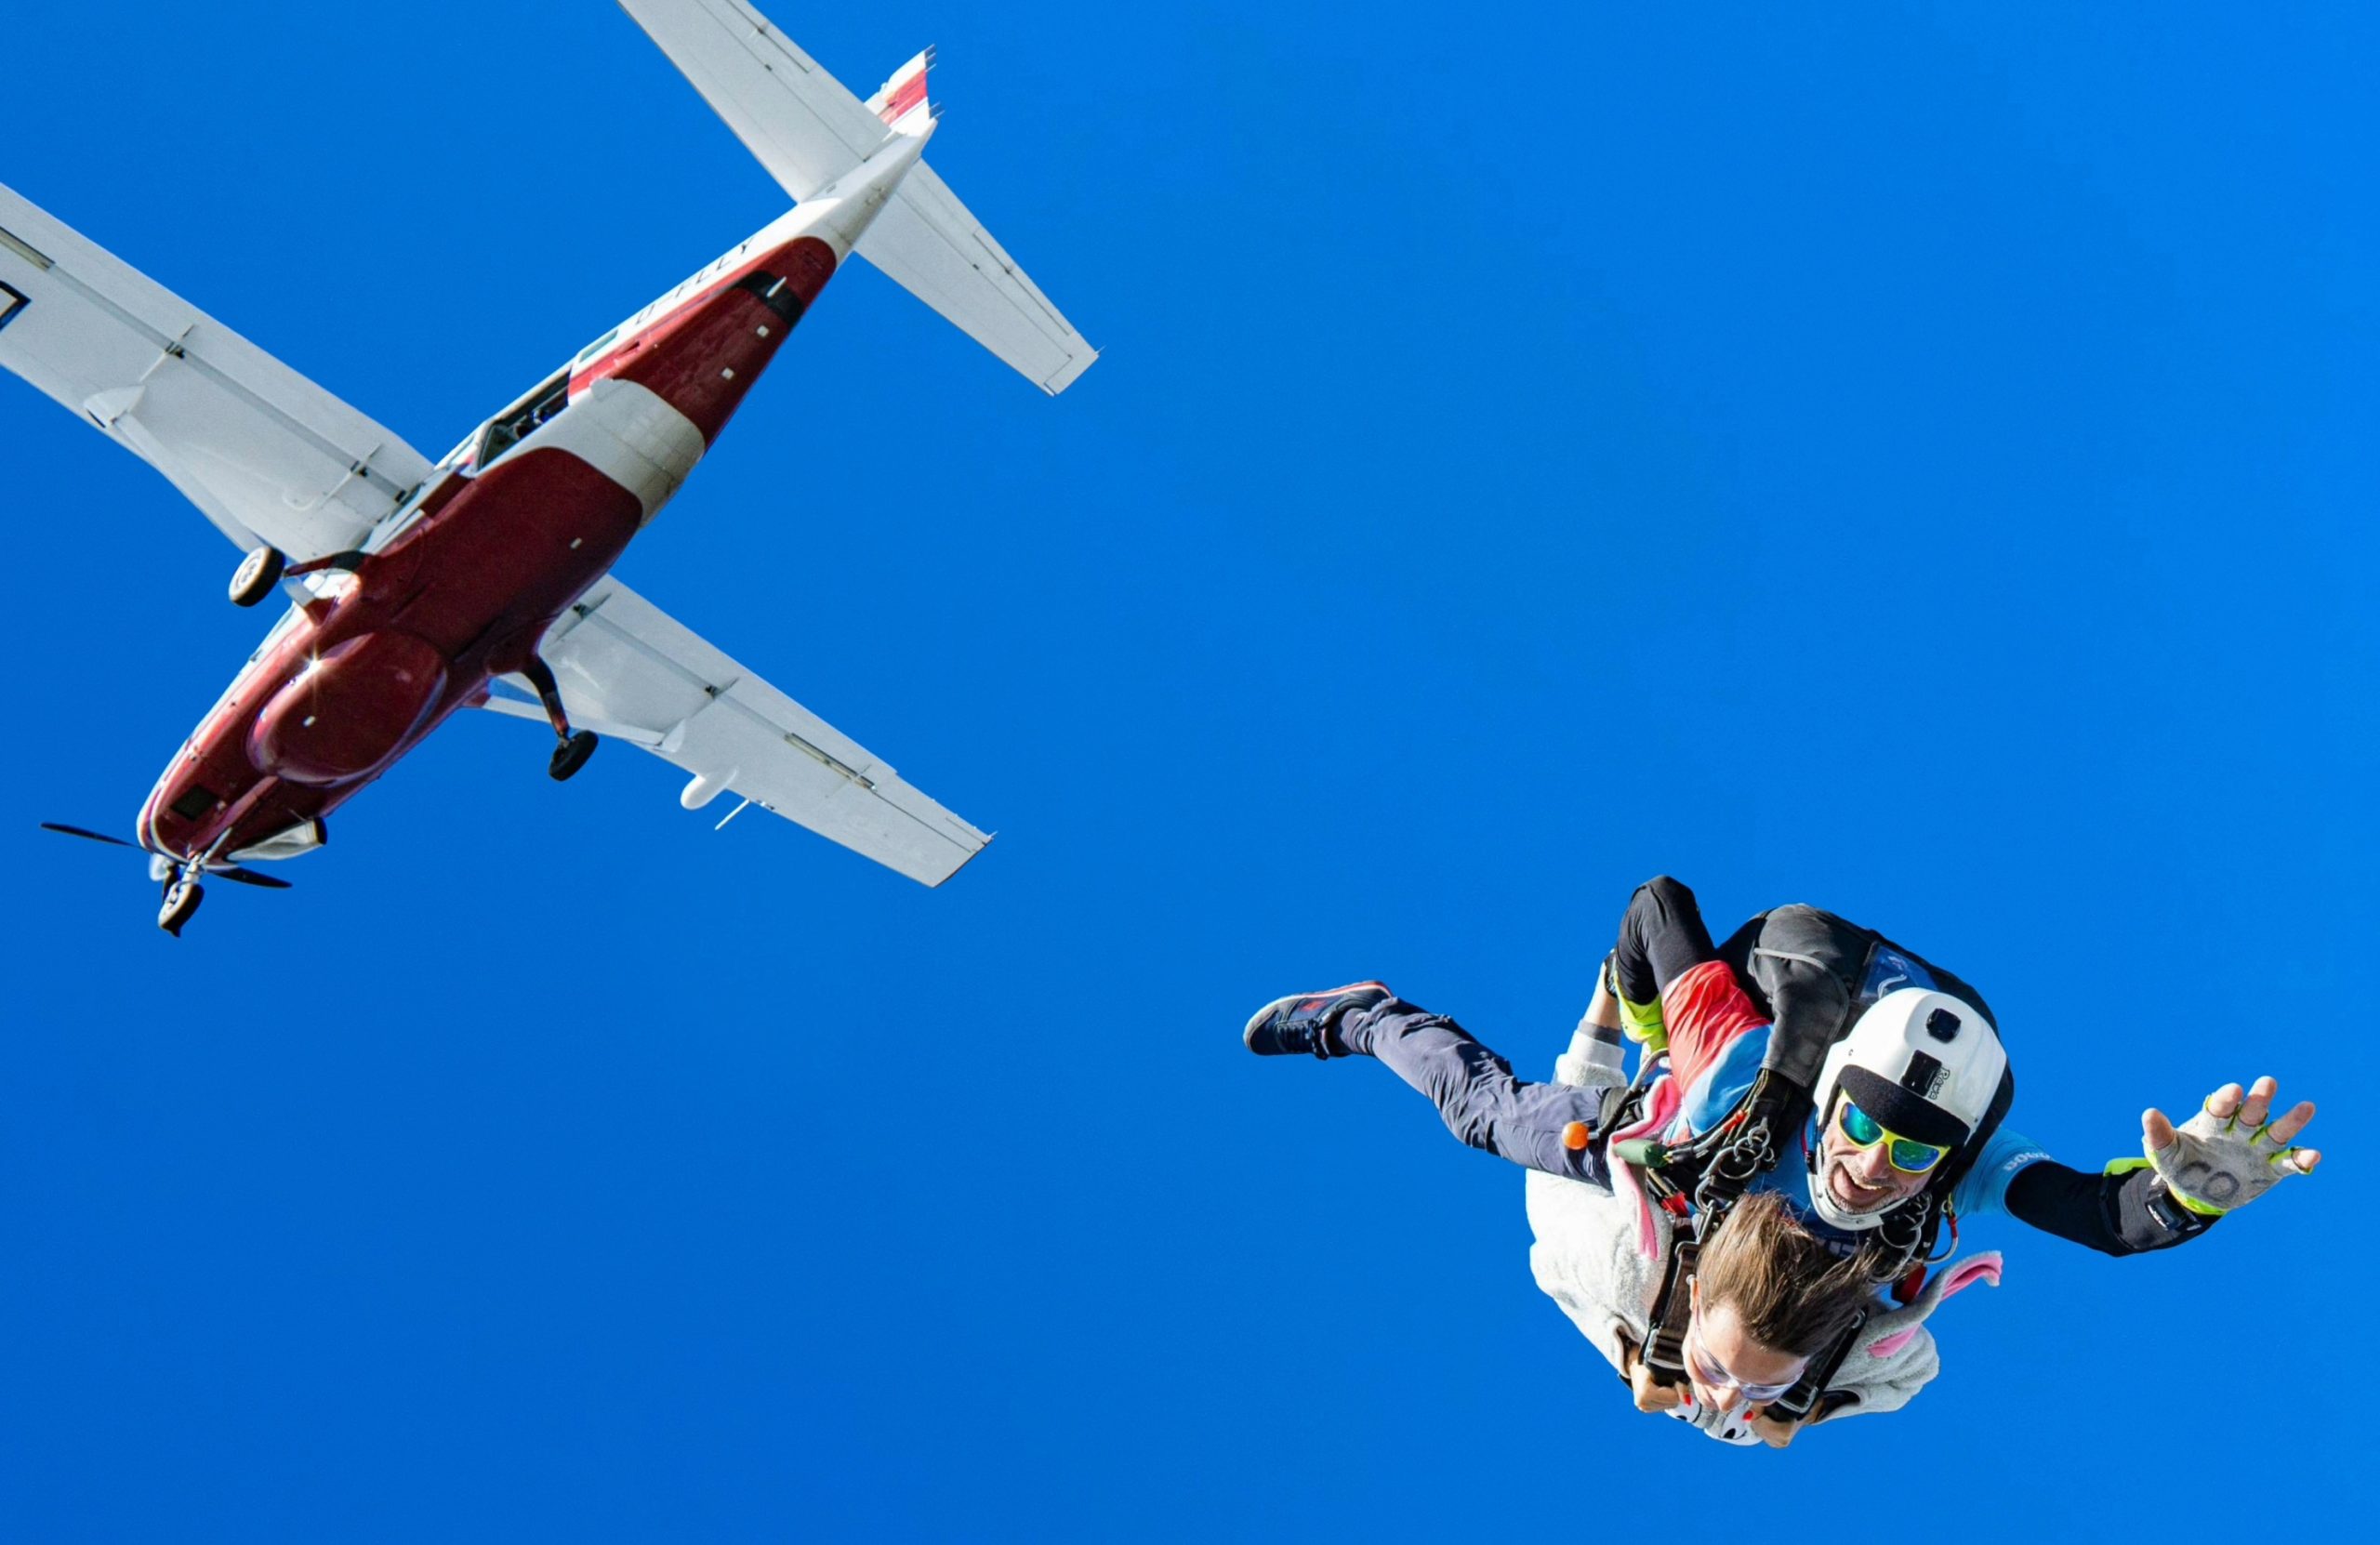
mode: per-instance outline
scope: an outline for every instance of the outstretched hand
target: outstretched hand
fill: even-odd
[[[2196,1211],[2217,1214],[2244,1206],[2290,1175],[2310,1173],[2320,1161],[2320,1151],[2291,1145],[2317,1112],[2312,1102],[2302,1102],[2278,1119],[2266,1124],[2277,1091],[2276,1080],[2259,1077],[2244,1093],[2237,1083],[2225,1085],[2208,1097],[2201,1112],[2178,1129],[2158,1109],[2146,1110],[2141,1122],[2148,1159],[2172,1192]]]

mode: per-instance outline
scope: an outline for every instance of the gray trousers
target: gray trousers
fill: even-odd
[[[1349,1050],[1376,1058],[1433,1102],[1452,1135],[1466,1144],[1548,1174],[1609,1187],[1611,1182],[1602,1144],[1575,1152],[1564,1143],[1564,1130],[1575,1122],[1594,1129],[1606,1088],[1624,1083],[1617,1031],[1581,1031],[1572,1059],[1581,1082],[1534,1083],[1515,1077],[1509,1063],[1451,1022],[1397,998],[1372,1009],[1342,1017],[1334,1027],[1336,1037]]]

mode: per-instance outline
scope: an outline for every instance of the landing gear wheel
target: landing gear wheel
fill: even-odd
[[[286,561],[284,553],[269,546],[261,546],[248,552],[236,570],[229,588],[230,600],[238,607],[253,607],[271,593],[283,575]]]
[[[158,917],[158,926],[171,935],[178,937],[182,929],[195,914],[203,900],[203,888],[195,882],[177,882],[167,888]]]
[[[571,734],[556,747],[549,763],[549,776],[556,781],[566,781],[578,772],[591,757],[600,739],[593,732],[581,730]]]

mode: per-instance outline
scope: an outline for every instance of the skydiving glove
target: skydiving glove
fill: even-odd
[[[1745,1178],[1749,1180],[1772,1167],[1812,1113],[1811,1095],[1796,1080],[1764,1065],[1738,1108],[1739,1119],[1732,1119],[1714,1129],[1713,1135],[1730,1134],[1721,1148],[1744,1148],[1742,1155],[1757,1165]],[[1765,1132],[1765,1153],[1744,1142]]]
[[[2195,1214],[2211,1219],[2247,1205],[2287,1176],[2299,1172],[2291,1160],[2296,1149],[2272,1137],[2268,1123],[2248,1131],[2236,1117],[2218,1117],[2205,1108],[2176,1129],[2175,1142],[2148,1154],[2147,1159],[2177,1201]]]
[[[1734,1115],[1682,1148],[1666,1150],[1663,1162],[1679,1169],[1675,1182],[1694,1197],[1698,1238],[1715,1227],[1734,1202],[1760,1176],[1774,1168],[1810,1115],[1810,1095],[1792,1079],[1764,1066]]]

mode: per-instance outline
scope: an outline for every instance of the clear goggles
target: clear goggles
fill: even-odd
[[[1774,1384],[1756,1383],[1739,1380],[1701,1345],[1696,1327],[1690,1325],[1684,1340],[1684,1348],[1690,1370],[1697,1381],[1707,1386],[1734,1388],[1747,1404],[1760,1404],[1775,1400],[1792,1389],[1798,1380]]]

